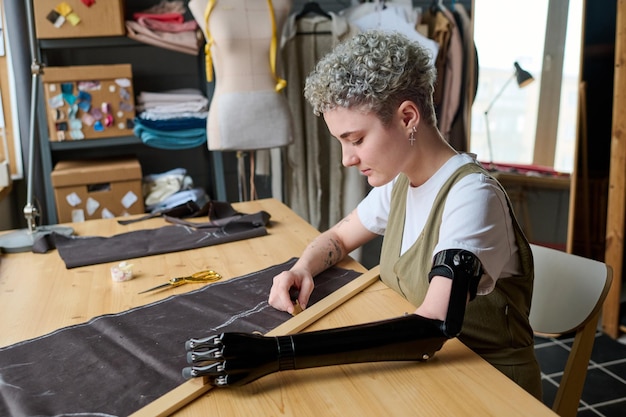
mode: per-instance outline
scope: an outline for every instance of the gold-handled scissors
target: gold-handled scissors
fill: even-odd
[[[222,278],[220,274],[212,270],[204,270],[193,274],[188,276],[176,277],[171,279],[165,283],[149,289],[143,291],[138,293],[140,294],[165,288],[171,288],[179,286],[188,283],[204,283],[213,282],[217,281]]]

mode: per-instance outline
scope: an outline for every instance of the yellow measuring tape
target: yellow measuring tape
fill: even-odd
[[[269,58],[271,71],[273,76],[276,81],[275,91],[279,92],[286,87],[286,81],[276,75],[276,59],[278,46],[276,22],[272,1],[271,0],[267,0],[272,26],[272,38],[270,46],[270,54]],[[211,53],[211,48],[214,42],[214,40],[209,31],[209,17],[216,3],[216,0],[210,0],[204,14],[206,35],[207,41],[205,46],[206,73],[208,82],[213,82],[213,63]]]

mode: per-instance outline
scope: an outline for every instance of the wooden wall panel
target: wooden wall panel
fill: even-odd
[[[615,54],[614,94],[609,183],[606,237],[605,262],[613,268],[614,277],[612,286],[604,305],[602,322],[604,332],[614,338],[619,336],[619,317],[622,277],[624,248],[624,232],[626,208],[626,65],[626,0],[617,0],[617,16]]]
[[[0,40],[3,44],[3,48],[5,52],[4,56],[0,56],[0,90],[2,97],[2,104],[4,116],[5,127],[4,129],[6,136],[8,148],[10,169],[11,175],[21,174],[21,169],[18,169],[18,162],[19,155],[18,151],[15,147],[16,139],[14,134],[14,130],[12,117],[10,93],[11,93],[8,66],[8,58],[6,54],[8,50],[8,46],[6,38],[6,22],[4,22],[3,0],[0,0],[0,18],[3,35]],[[1,142],[1,135],[0,138],[0,161],[5,160],[4,147]]]

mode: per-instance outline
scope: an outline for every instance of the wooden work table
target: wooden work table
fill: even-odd
[[[191,403],[174,407],[176,416],[224,416],[285,415],[312,416],[324,415],[397,416],[555,416],[552,411],[524,391],[454,338],[433,359],[424,363],[371,363],[282,372],[264,377],[243,387],[212,389]],[[82,323],[98,315],[123,311],[197,288],[198,285],[188,284],[162,293],[136,294],[171,278],[209,268],[217,271],[228,279],[281,263],[299,254],[318,232],[282,203],[272,199],[234,204],[236,209],[248,213],[264,210],[271,214],[271,223],[266,236],[199,249],[129,260],[133,265],[134,279],[124,282],[112,282],[110,268],[118,263],[96,265],[67,270],[55,250],[46,254],[21,253],[0,255],[0,347],[45,334],[65,326]],[[304,331],[349,325],[398,316],[415,308],[378,280],[309,327]],[[160,218],[124,226],[111,219],[72,224],[77,234],[107,236],[138,229],[158,227],[166,224]],[[364,271],[357,262],[348,259],[339,266]]]

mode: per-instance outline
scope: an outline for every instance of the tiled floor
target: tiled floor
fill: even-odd
[[[578,417],[600,416],[605,417],[626,417],[626,340],[616,341],[598,331],[594,346],[583,391],[578,413]],[[551,406],[557,391],[558,383],[563,374],[564,367],[573,339],[565,337],[557,339],[536,337],[535,342],[536,354],[542,370],[542,375],[545,405]]]

